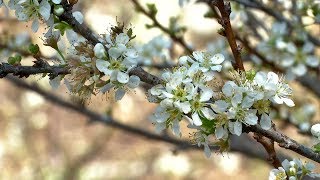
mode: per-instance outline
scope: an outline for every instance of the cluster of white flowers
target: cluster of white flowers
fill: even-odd
[[[292,180],[303,179],[301,178],[307,175],[313,178],[319,178],[320,176],[320,174],[314,173],[313,170],[315,169],[315,165],[309,162],[305,163],[302,163],[301,160],[297,159],[293,159],[292,161],[288,161],[287,159],[282,162],[282,167],[280,167],[276,169],[272,169],[270,172],[269,176],[269,180],[285,180],[289,179]]]
[[[39,28],[40,22],[39,24],[40,21],[45,22],[48,27],[48,31],[52,31],[56,26],[55,17],[57,17],[61,15],[64,11],[64,10],[61,4],[61,0],[8,0],[10,1],[6,4],[2,2],[4,1],[0,1],[0,8],[2,4],[3,5],[10,8],[11,10],[15,10],[15,14],[18,19],[18,20],[27,22],[28,21],[33,21],[32,26],[32,31],[37,32]],[[72,42],[70,37],[73,36],[73,43],[75,38],[76,34],[70,27],[66,27],[67,25],[63,24],[65,25],[64,30],[66,30],[69,41]],[[75,19],[81,24],[83,23],[83,15],[78,11],[72,13]]]
[[[222,98],[216,101],[211,105],[212,109],[216,112],[215,119],[217,122],[215,132],[216,138],[221,139],[226,139],[228,136],[228,131],[232,134],[240,135],[242,132],[242,124],[250,125],[254,125],[258,124],[259,115],[261,117],[259,123],[262,128],[267,130],[271,128],[271,119],[269,116],[270,106],[270,102],[273,102],[277,104],[282,104],[284,103],[290,107],[294,106],[293,102],[289,97],[292,92],[291,88],[278,77],[278,75],[272,72],[267,73],[263,72],[258,72],[256,73],[249,71],[244,74],[235,75],[235,81],[227,81],[222,88]]]
[[[192,56],[184,56],[179,59],[180,67],[175,69],[171,72],[168,71],[162,74],[162,79],[165,83],[154,86],[149,91],[153,98],[151,101],[160,103],[151,119],[158,131],[171,127],[175,135],[181,135],[179,123],[183,118],[187,119],[190,123],[189,127],[198,131],[195,135],[195,141],[200,145],[204,145],[206,154],[208,157],[208,136],[214,134],[216,139],[227,140],[229,133],[239,135],[242,133],[242,124],[249,125],[255,125],[259,123],[263,129],[271,129],[271,119],[269,116],[269,111],[271,102],[278,104],[284,103],[290,107],[294,106],[293,102],[289,97],[292,92],[291,88],[278,77],[278,75],[272,72],[267,73],[263,72],[256,73],[252,71],[244,72],[233,72],[233,81],[227,81],[223,86],[221,92],[215,92],[209,86],[209,81],[213,80],[215,72],[219,72],[222,68],[221,63],[225,60],[222,54],[213,54],[201,52],[194,52]]]
[[[39,26],[39,19],[41,19],[45,21],[49,26],[54,24],[53,23],[53,17],[51,14],[51,5],[50,3],[58,4],[62,1],[60,0],[43,0],[39,2],[38,0],[10,0],[7,5],[10,9],[15,10],[15,13],[19,21],[33,21],[32,25],[32,29],[35,33],[38,30]]]
[[[166,39],[162,36],[156,36],[147,43],[142,45],[138,44],[134,46],[137,50],[139,55],[138,62],[144,65],[150,65],[156,63],[172,63],[172,61],[170,61],[170,53],[169,49],[170,49],[172,43],[170,40]]]
[[[120,100],[124,96],[126,87],[133,88],[131,89],[138,87],[141,79],[137,76],[133,75],[129,76],[129,71],[133,68],[137,66],[137,62],[138,54],[135,49],[130,47],[128,43],[130,39],[128,35],[124,33],[121,33],[116,35],[114,38],[109,35],[106,36],[104,44],[100,43],[96,44],[94,48],[94,54],[97,59],[95,63],[96,63],[96,67],[107,79],[104,84],[106,84],[99,89],[103,93],[113,88],[116,89],[116,100]],[[107,54],[106,47],[109,48]]]
[[[281,67],[286,70],[286,77],[289,79],[293,79],[298,76],[301,76],[307,73],[307,67],[314,68],[319,66],[320,62],[320,58],[315,55],[315,48],[313,44],[307,40],[305,32],[302,31],[297,37],[303,43],[298,46],[291,41],[286,38],[288,36],[287,31],[287,27],[285,23],[274,23],[272,29],[270,36],[264,41],[259,44],[258,50],[264,54],[268,60],[272,61]]]

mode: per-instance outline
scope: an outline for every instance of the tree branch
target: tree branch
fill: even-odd
[[[158,27],[161,30],[165,33],[170,36],[171,39],[182,46],[188,53],[188,54],[192,54],[192,53],[194,50],[190,47],[188,46],[183,37],[179,37],[175,34],[171,32],[168,28],[164,27],[154,16],[145,9],[143,7],[137,0],[131,0],[131,1],[135,6],[138,12],[140,12],[146,16],[150,19],[152,20],[154,26]]]
[[[225,35],[231,48],[235,61],[234,69],[239,70],[245,70],[243,64],[243,62],[241,56],[240,49],[236,42],[235,35],[234,35],[230,21],[231,6],[230,3],[224,3],[224,1],[222,0],[212,0],[211,3],[212,4],[216,6],[218,8],[221,15],[221,17],[218,21],[222,26],[224,28],[223,35]]]

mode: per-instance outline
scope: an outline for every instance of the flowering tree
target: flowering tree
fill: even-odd
[[[295,95],[288,82],[298,82],[320,97],[319,79],[320,65],[319,51],[320,41],[319,37],[320,7],[319,1],[309,0],[293,1],[235,0],[228,2],[221,0],[199,0],[195,3],[204,3],[210,8],[204,16],[218,22],[222,26],[217,33],[226,38],[223,42],[214,42],[204,51],[195,50],[191,42],[187,42],[184,37],[186,28],[180,25],[177,18],[172,18],[168,27],[160,23],[157,18],[158,8],[153,4],[142,5],[136,0],[131,0],[137,11],[148,17],[152,23],[145,26],[149,29],[157,28],[170,37],[170,41],[159,36],[142,45],[135,42],[134,28],[128,27],[121,23],[114,25],[107,34],[97,35],[86,24],[81,12],[72,9],[77,4],[76,0],[11,0],[0,3],[3,7],[15,12],[17,19],[21,21],[32,21],[32,31],[36,33],[41,23],[48,28],[43,37],[43,44],[54,49],[58,54],[53,64],[48,63],[47,58],[41,52],[38,45],[17,36],[3,42],[2,49],[6,51],[6,61],[0,65],[0,78],[5,77],[19,86],[36,91],[59,105],[75,110],[87,116],[92,120],[142,136],[194,149],[193,143],[203,148],[205,156],[210,158],[212,150],[217,150],[223,153],[229,151],[232,136],[239,136],[243,133],[251,134],[265,149],[268,154],[266,161],[276,168],[270,171],[269,179],[300,179],[307,175],[314,178],[320,177],[320,175],[313,172],[315,165],[296,158],[281,160],[274,146],[277,144],[282,148],[292,151],[320,164],[320,144],[315,143],[311,148],[302,144],[280,132],[274,123],[274,119],[281,118],[300,129],[301,132],[320,139],[320,129],[319,124],[311,126],[310,120],[315,110],[304,102],[295,103]],[[62,81],[70,92],[84,99],[89,99],[93,95],[99,96],[106,93],[114,94],[116,101],[121,101],[127,92],[139,87],[144,88],[149,102],[159,104],[150,119],[158,133],[170,128],[173,134],[179,137],[184,133],[180,127],[182,121],[187,121],[192,132],[190,136],[191,144],[171,137],[156,134],[117,122],[112,117],[101,115],[62,100],[47,93],[37,87],[33,87],[14,77],[24,78],[36,74],[49,75],[51,87],[56,88]],[[181,46],[184,51],[181,55],[176,56],[171,47],[171,41]],[[32,66],[21,65],[23,57],[32,55],[35,60]],[[62,50],[60,43],[65,35],[70,45],[68,53]],[[180,7],[191,2],[179,0]],[[27,51],[20,47],[28,45]],[[289,108],[296,109],[290,112]],[[273,23],[269,24],[264,19]]]

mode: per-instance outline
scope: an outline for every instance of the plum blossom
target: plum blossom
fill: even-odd
[[[16,1],[18,0],[10,0],[8,4],[10,8],[15,10],[15,13],[19,21],[28,21],[32,20],[33,21],[32,26],[32,30],[36,33],[39,27],[39,19],[43,19],[44,21],[49,22],[49,20],[51,13],[51,6],[48,0],[43,0],[39,2],[38,0],[34,0],[30,1],[22,0]]]
[[[109,35],[107,39],[107,44],[103,45],[102,43],[97,43],[93,49],[95,57],[97,58],[95,62],[96,64],[96,68],[107,77],[109,77],[109,79],[104,86],[100,88],[100,92],[104,93],[112,89],[116,89],[116,100],[121,100],[125,93],[126,86],[127,87],[132,89],[135,88],[139,85],[140,81],[140,77],[133,75],[129,76],[129,71],[133,68],[137,66],[137,62],[136,59],[138,56],[136,51],[128,46],[129,39],[128,35],[124,33],[120,33],[112,41]],[[108,52],[106,51],[106,47],[109,47]]]

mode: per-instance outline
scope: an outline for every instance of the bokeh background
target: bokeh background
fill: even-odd
[[[85,117],[68,109],[57,106],[49,102],[37,93],[18,88],[5,79],[0,79],[0,179],[96,179],[226,179],[246,180],[251,179],[267,179],[269,172],[272,168],[265,160],[238,152],[214,153],[210,159],[206,158],[201,150],[180,150],[173,145],[151,140],[109,127],[99,123],[89,123]],[[97,112],[111,114],[113,118],[123,123],[154,131],[153,124],[148,120],[156,105],[148,103],[143,88],[133,91],[126,95],[123,100],[116,102],[112,96],[96,95],[83,103],[78,97],[69,93],[63,84],[55,91],[50,87],[48,78],[40,75],[30,77],[24,81],[37,83],[40,87],[52,92],[56,95],[77,104],[81,103],[88,108]],[[132,3],[127,0],[94,0],[88,1],[80,0],[75,8],[82,11],[88,25],[99,34],[106,33],[118,22],[124,22],[128,27],[132,27],[134,32],[137,36],[135,41],[145,43],[157,36],[163,34],[157,28],[147,29],[144,25],[151,22],[148,18],[136,12]],[[145,1],[140,1],[143,5],[147,2],[156,4],[158,11],[157,19],[167,27],[170,16],[179,16],[182,24],[187,27],[186,40],[195,48],[199,50],[205,49],[208,43],[215,43],[225,39],[216,33],[220,26],[217,22],[211,19],[203,18],[203,14],[207,11],[207,6],[203,4],[190,4],[180,9],[177,0]],[[33,42],[43,45],[42,37],[45,30],[43,26],[35,35],[30,29],[31,24],[16,21],[12,13],[1,7],[0,30],[2,38],[12,35],[28,33]],[[319,100],[305,89],[293,83],[296,95],[314,106],[316,110],[311,120],[316,123],[319,118]],[[298,134],[296,128],[283,121],[277,121],[280,130],[304,144],[311,146],[315,142],[309,136]],[[41,52],[47,56],[55,56],[56,52],[48,47],[41,46]],[[264,152],[263,147],[251,140],[256,151]],[[175,45],[175,57],[181,55],[182,49]],[[31,64],[32,58],[23,59],[23,64]],[[278,150],[287,155],[297,155],[288,151]],[[188,140],[188,131],[182,137]],[[250,63],[245,63],[248,68],[252,67]],[[235,20],[236,27],[241,22]],[[233,139],[241,143],[242,139]],[[305,111],[301,110],[302,118]]]

